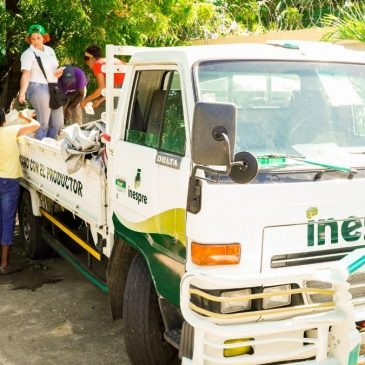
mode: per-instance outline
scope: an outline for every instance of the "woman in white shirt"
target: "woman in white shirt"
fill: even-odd
[[[64,123],[64,119],[63,108],[53,109],[49,108],[49,99],[48,82],[52,83],[57,82],[63,71],[63,68],[58,68],[58,62],[54,50],[50,47],[43,44],[49,41],[49,36],[42,25],[34,24],[29,28],[26,40],[31,46],[21,54],[21,68],[22,74],[20,83],[19,102],[24,103],[28,100],[36,112],[36,117],[41,126],[35,134],[35,138],[40,139],[45,137],[56,138]],[[48,79],[46,79],[37,61],[36,56],[40,57],[44,69]]]

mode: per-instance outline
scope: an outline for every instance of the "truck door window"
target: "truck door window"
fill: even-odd
[[[170,82],[166,98],[165,109],[161,134],[160,145],[160,150],[180,155],[184,155],[185,151],[185,130],[183,108],[181,90],[179,74],[176,72],[172,72],[169,78]]]
[[[130,107],[129,126],[126,133],[126,141],[133,143],[138,144],[176,154],[183,155],[185,151],[185,131],[182,102],[179,73],[172,71],[149,70],[137,72],[135,84],[134,96]]]
[[[126,141],[133,143],[142,145],[153,148],[157,148],[160,130],[159,125],[161,122],[163,109],[164,97],[161,88],[161,82],[166,71],[154,70],[150,70],[148,71],[141,71],[136,73],[134,92],[130,108],[129,119],[129,125],[126,134]]]

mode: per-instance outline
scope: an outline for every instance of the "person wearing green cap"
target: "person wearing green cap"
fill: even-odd
[[[44,27],[39,24],[34,24],[29,27],[26,42],[30,45],[28,49],[23,52],[21,56],[21,68],[22,74],[20,84],[19,96],[18,98],[20,103],[24,103],[28,100],[36,112],[36,118],[40,123],[41,127],[35,132],[35,138],[42,139],[45,137],[56,138],[64,122],[63,108],[53,109],[49,108],[49,97],[48,83],[57,83],[60,76],[62,75],[63,69],[58,67],[58,61],[54,51],[51,47],[44,45],[50,39]],[[43,66],[46,76],[46,78],[40,67],[37,57],[39,57]]]

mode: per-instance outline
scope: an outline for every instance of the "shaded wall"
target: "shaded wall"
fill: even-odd
[[[335,29],[327,26],[326,28],[313,28],[300,30],[286,31],[274,31],[261,34],[249,34],[241,36],[229,37],[213,39],[209,39],[195,40],[190,43],[193,45],[211,45],[218,44],[241,43],[265,43],[271,40],[290,40],[313,41],[320,41],[328,33]],[[334,43],[343,45],[347,48],[361,50],[365,50],[365,43],[350,40],[348,41],[344,41],[336,42]]]

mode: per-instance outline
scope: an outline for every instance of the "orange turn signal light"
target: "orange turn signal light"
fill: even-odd
[[[239,264],[240,260],[240,256],[241,250],[240,244],[236,243],[232,244],[203,244],[192,242],[191,247],[191,252],[192,262],[197,265],[205,266],[224,265],[230,265]]]

